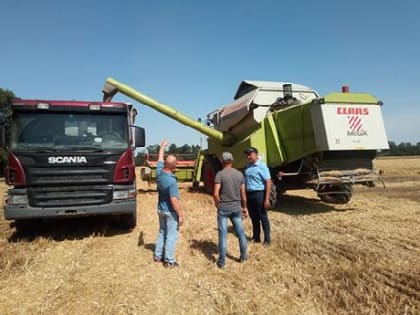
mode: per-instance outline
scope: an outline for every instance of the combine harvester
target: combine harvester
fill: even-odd
[[[244,169],[248,162],[243,150],[249,147],[257,147],[261,158],[269,167],[273,182],[271,196],[272,205],[276,204],[278,195],[288,190],[309,188],[315,190],[321,200],[327,203],[345,204],[352,198],[352,185],[359,184],[373,187],[375,181],[380,180],[379,173],[372,167],[377,150],[389,149],[381,112],[382,103],[373,96],[365,93],[350,93],[348,87],[343,87],[342,93],[331,93],[322,97],[313,89],[299,84],[278,82],[252,81],[243,81],[236,92],[233,103],[216,110],[207,115],[208,126],[204,125],[168,106],[158,102],[134,89],[109,77],[104,86],[104,98],[109,101],[118,92],[134,99],[185,125],[189,126],[208,136],[208,149],[200,153],[194,174],[194,183],[196,187],[202,180],[207,191],[212,194],[215,174],[221,167],[219,157],[224,150],[232,152],[235,157],[235,168]]]

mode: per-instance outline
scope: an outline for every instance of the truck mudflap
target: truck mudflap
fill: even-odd
[[[112,215],[131,214],[136,213],[136,199],[127,199],[125,200],[117,200],[107,204],[72,207],[54,207],[44,208],[32,207],[29,205],[12,205],[6,204],[4,208],[4,213],[5,219],[10,220],[45,218],[70,217],[76,217],[98,215]]]

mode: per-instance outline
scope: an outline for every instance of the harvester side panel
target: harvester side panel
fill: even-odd
[[[318,151],[315,136],[316,130],[315,130],[312,122],[311,111],[312,107],[313,107],[312,103],[308,103],[304,105],[302,105],[302,112],[303,134],[303,141],[304,155],[308,155],[314,152]]]
[[[285,152],[283,143],[283,139],[279,135],[275,120],[274,120],[273,116],[270,112],[266,118],[263,125],[265,132],[266,145],[267,161],[267,165],[282,165],[287,158]]]
[[[276,124],[279,136],[281,138],[286,157],[285,163],[293,162],[306,156],[316,151],[314,134],[311,119],[309,114],[311,105],[311,103],[307,103],[307,104],[290,107],[283,110],[279,111],[274,114]],[[278,165],[269,165],[272,166],[279,166]]]
[[[385,132],[380,105],[364,104],[353,104],[329,103],[313,107],[313,118],[317,118],[313,122],[319,132],[315,134],[318,146],[322,151],[337,150],[369,150],[388,149],[387,137]]]

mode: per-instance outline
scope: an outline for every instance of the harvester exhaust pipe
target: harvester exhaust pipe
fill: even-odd
[[[118,92],[119,92],[145,105],[150,107],[167,116],[206,135],[219,141],[226,145],[234,143],[234,138],[231,134],[222,132],[213,128],[206,126],[195,120],[179,112],[175,109],[159,102],[137,91],[133,88],[118,81],[112,78],[108,78],[103,88],[103,101],[111,101],[113,96]]]

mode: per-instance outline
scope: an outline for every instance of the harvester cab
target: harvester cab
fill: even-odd
[[[380,178],[373,165],[377,150],[387,149],[388,145],[381,112],[382,103],[370,94],[362,93],[349,93],[348,88],[339,93],[332,93],[322,97],[312,88],[299,84],[287,82],[242,81],[231,103],[207,114],[210,127],[195,120],[164,104],[160,103],[128,86],[108,77],[104,89],[105,94],[112,97],[117,91],[142,103],[183,124],[193,128],[208,136],[208,149],[199,156],[195,172],[195,183],[203,181],[208,192],[213,191],[215,173],[222,167],[218,158],[225,149],[235,155],[235,166],[240,169],[245,168],[248,162],[243,152],[247,148],[253,146],[259,149],[261,159],[267,163],[274,183],[271,194],[272,204],[277,202],[279,194],[287,190],[309,188],[314,189],[323,201],[329,203],[347,203],[352,195],[352,187],[355,183],[370,186]]]

